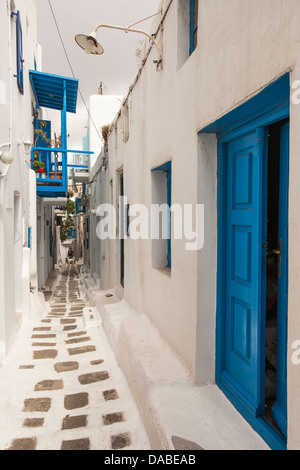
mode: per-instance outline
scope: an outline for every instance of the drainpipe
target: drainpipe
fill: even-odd
[[[9,147],[9,151],[11,151],[12,139],[13,116],[12,115],[12,78],[13,74],[12,65],[12,45],[11,22],[11,18],[10,1],[6,0],[7,9],[8,27],[8,62],[9,84],[9,92],[8,90],[9,98],[9,127],[8,131],[9,137],[8,136],[9,142],[6,144],[2,144],[1,147]],[[9,166],[8,164],[4,172],[0,174],[0,179],[6,176]]]

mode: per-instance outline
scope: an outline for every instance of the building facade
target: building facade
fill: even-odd
[[[160,48],[146,42],[143,64],[110,130],[107,155],[103,151],[95,167],[98,184],[91,207],[94,212],[93,234],[104,213],[95,214],[99,204],[113,204],[116,216],[116,236],[94,241],[90,248],[102,289],[117,288],[117,292],[137,313],[146,315],[191,373],[195,385],[216,384],[234,406],[271,448],[299,449],[300,401],[298,397],[299,369],[296,358],[300,328],[298,311],[300,256],[296,248],[299,239],[298,206],[299,160],[298,156],[300,112],[298,94],[300,75],[299,29],[300,9],[298,0],[235,1],[163,0],[161,13],[150,28]],[[153,203],[173,208],[166,220],[172,236],[151,239],[150,216]],[[139,236],[129,236],[132,227]],[[149,210],[143,214],[141,205]]]
[[[37,42],[36,12],[34,0],[8,0],[1,2],[0,9],[1,36],[0,93],[0,150],[2,154],[0,165],[0,279],[0,358],[2,360],[12,345],[23,318],[30,315],[30,281],[36,289],[37,267],[36,250],[30,250],[30,246],[36,243],[36,206],[35,173],[31,170],[30,159],[30,146],[33,142],[33,125],[34,103],[27,70],[41,67],[41,52]],[[9,166],[5,163],[7,155],[11,157]]]

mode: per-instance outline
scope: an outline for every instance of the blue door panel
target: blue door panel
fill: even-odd
[[[246,401],[251,413],[257,416],[263,411],[264,395],[261,368],[263,352],[259,333],[261,320],[261,299],[260,294],[264,281],[262,271],[262,194],[264,137],[265,133],[264,129],[258,129],[246,135],[233,140],[227,144],[226,216],[226,281],[224,335],[224,346],[223,379],[240,395],[242,400]]]

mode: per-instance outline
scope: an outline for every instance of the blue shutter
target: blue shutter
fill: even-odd
[[[170,209],[171,209],[172,204],[171,189],[172,185],[171,170],[171,164],[170,162],[167,172],[167,203]],[[171,268],[171,220],[171,213],[169,213],[169,219],[170,231],[168,241],[168,250],[167,255],[168,267]]]
[[[17,11],[17,76],[18,86],[21,93],[24,94],[24,90],[23,73],[24,69],[23,62],[24,64],[23,53],[23,45],[22,28],[21,24],[20,11]]]
[[[198,23],[198,0],[190,0],[190,52],[189,50],[191,56],[197,45],[197,41]]]

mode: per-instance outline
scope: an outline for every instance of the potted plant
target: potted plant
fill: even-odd
[[[47,145],[47,147],[45,147],[45,150],[54,146],[54,148],[60,148],[61,146],[61,136],[60,134],[57,138],[56,134],[54,135],[54,139],[52,140],[48,138],[46,133],[44,129],[46,126],[46,121],[40,120],[38,124],[39,128],[34,130],[35,134],[35,142],[38,137],[39,137],[45,141]],[[57,152],[55,152],[56,164],[56,179],[62,180],[62,173],[61,162],[58,162]],[[49,179],[55,179],[55,171],[49,171],[48,175]],[[46,174],[38,169],[39,172],[46,175]],[[53,185],[55,183],[48,183],[49,185]],[[36,163],[36,167],[38,166]]]
[[[38,158],[39,153],[36,151],[34,151],[33,154],[33,159],[31,160],[33,169],[37,175],[37,176],[41,176],[46,175],[45,169],[45,165],[46,166],[44,161],[40,161]]]

